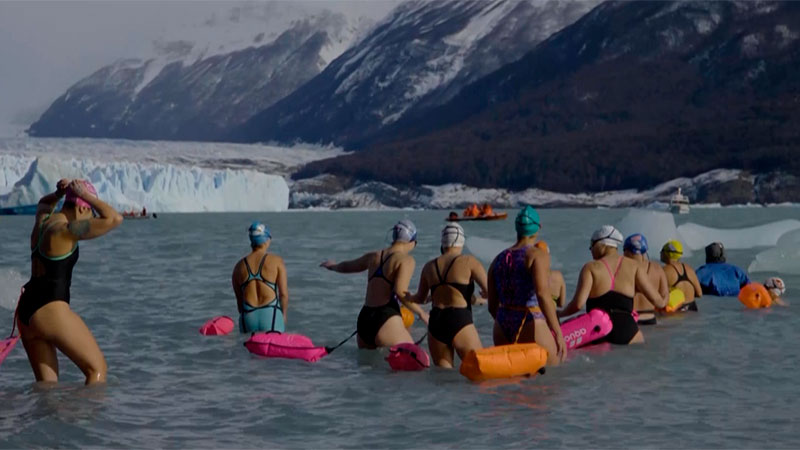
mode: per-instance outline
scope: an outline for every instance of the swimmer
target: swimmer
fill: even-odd
[[[415,265],[413,257],[409,254],[416,246],[417,233],[415,225],[409,220],[401,220],[392,229],[393,240],[391,246],[382,250],[367,253],[356,259],[339,263],[329,260],[322,263],[321,267],[341,273],[357,273],[367,271],[368,275],[365,301],[357,319],[357,338],[359,348],[374,349],[380,347],[388,347],[402,343],[413,343],[413,339],[403,324],[400,309],[400,301],[427,324],[429,316],[417,304],[409,302],[405,298]]]
[[[623,237],[617,229],[609,225],[605,225],[593,233],[590,243],[590,250],[594,260],[585,264],[581,271],[573,299],[561,313],[562,318],[578,312],[585,306],[588,311],[599,309],[608,313],[613,325],[612,331],[604,339],[613,344],[625,345],[644,342],[644,338],[633,315],[634,302],[633,298],[636,292],[642,292],[651,303],[658,307],[665,307],[668,299],[660,294],[652,285],[645,270],[638,262],[618,254],[618,247],[623,244]]]
[[[430,261],[423,267],[418,289],[416,294],[406,296],[409,301],[423,303],[429,298],[427,293],[431,290],[432,306],[428,326],[428,337],[429,349],[435,365],[446,368],[452,368],[454,363],[454,350],[463,359],[469,351],[481,349],[482,345],[476,328],[473,323],[472,310],[474,283],[478,284],[484,297],[488,289],[486,270],[474,256],[461,254],[466,240],[463,228],[457,224],[447,224],[442,231],[441,240],[441,256]]]
[[[17,309],[21,338],[37,382],[58,382],[59,370],[56,349],[60,351],[79,367],[85,377],[85,385],[106,382],[107,366],[104,356],[91,332],[81,318],[69,307],[72,271],[79,258],[78,241],[100,237],[120,225],[123,219],[112,207],[98,198],[95,188],[88,181],[63,179],[58,182],[56,191],[41,198],[38,203],[33,230],[31,234],[31,278],[25,286]],[[54,209],[63,195],[65,199],[60,211],[54,213]],[[94,210],[99,217],[93,217]]]
[[[557,270],[551,270],[550,275],[548,279],[549,283],[549,289],[553,300],[559,308],[564,308],[566,301],[566,287],[564,278],[562,272]],[[544,241],[537,241],[535,246],[545,251],[549,256],[550,252],[548,244]]]
[[[232,275],[232,286],[236,297],[239,314],[239,329],[241,333],[264,332],[284,332],[287,319],[289,296],[286,268],[283,259],[277,255],[268,252],[272,237],[268,227],[257,221],[252,223],[248,230],[251,252],[235,264]]]
[[[670,240],[662,247],[660,256],[661,260],[664,264],[664,271],[667,277],[668,285],[670,289],[678,288],[684,293],[685,300],[683,304],[677,311],[699,311],[695,299],[702,297],[702,289],[696,274],[694,270],[688,265],[679,261],[683,254],[682,244],[678,241]]]
[[[644,235],[637,233],[626,238],[623,247],[625,256],[638,262],[644,269],[652,286],[658,290],[660,296],[668,298],[669,292],[668,284],[665,272],[659,264],[651,262],[647,257],[648,245],[647,241]],[[647,300],[646,296],[642,292],[637,291],[634,297],[634,307],[639,315],[638,324],[643,325],[653,325],[657,323],[657,319],[655,313],[655,306]]]
[[[744,270],[734,265],[727,264],[723,244],[719,242],[714,242],[705,247],[706,260],[706,264],[698,268],[696,272],[702,291],[703,295],[724,296],[738,296],[740,288],[750,283],[749,278]]]
[[[549,288],[550,256],[544,251],[534,245],[541,226],[539,214],[532,206],[525,206],[518,214],[515,220],[517,240],[513,246],[500,253],[491,263],[488,275],[488,309],[495,321],[493,332],[494,345],[503,345],[515,343],[536,343],[548,351],[548,365],[556,365],[566,359],[566,347],[557,316],[555,304],[551,301],[552,295]]]
[[[782,306],[789,306],[789,304],[782,299],[783,293],[784,295],[786,289],[784,281],[780,278],[776,277],[772,277],[767,279],[764,283],[764,285],[770,294],[773,303]]]

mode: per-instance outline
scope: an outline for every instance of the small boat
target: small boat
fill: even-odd
[[[687,197],[683,195],[680,188],[678,188],[677,193],[673,195],[670,199],[670,211],[675,214],[688,214],[690,210],[689,207],[689,201]]]
[[[35,203],[34,205],[24,205],[9,207],[0,208],[0,215],[35,215],[38,207]]]
[[[130,220],[134,220],[153,219],[158,218],[157,213],[153,213],[151,214],[144,215],[138,214],[133,215],[129,214],[121,214],[125,221]]]
[[[463,221],[487,221],[504,220],[508,217],[508,213],[498,213],[490,215],[477,216],[473,217],[467,217],[455,215],[452,214],[445,219],[448,221],[454,222]]]

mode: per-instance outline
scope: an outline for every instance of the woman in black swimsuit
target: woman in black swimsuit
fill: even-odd
[[[481,296],[485,297],[488,290],[486,271],[479,261],[471,255],[462,255],[465,238],[464,229],[459,224],[447,224],[442,231],[441,250],[442,255],[428,262],[423,268],[417,293],[408,296],[407,300],[418,303],[426,303],[430,291],[433,304],[428,325],[429,337],[428,336],[429,349],[434,362],[438,366],[451,369],[454,365],[454,351],[463,359],[469,351],[482,348],[478,333],[473,323],[472,310],[474,283],[478,284],[481,289]]]
[[[663,269],[665,273],[668,284],[670,290],[677,289],[682,291],[685,299],[683,304],[676,310],[680,312],[693,311],[698,311],[696,298],[702,297],[702,289],[694,269],[690,266],[679,261],[683,254],[682,244],[678,241],[673,240],[668,242],[662,247],[660,257],[664,265]]]
[[[592,235],[590,250],[594,260],[584,265],[580,274],[577,288],[572,301],[559,313],[563,317],[579,312],[585,304],[587,310],[600,309],[609,314],[614,327],[605,340],[613,344],[627,344],[644,342],[644,338],[633,316],[633,297],[636,292],[642,292],[656,307],[664,307],[668,299],[661,296],[651,284],[644,270],[637,262],[618,254],[618,247],[622,245],[623,238],[620,232],[610,225],[605,225]]]
[[[96,238],[107,233],[122,223],[122,216],[106,203],[98,199],[94,187],[86,181],[61,179],[58,183],[56,191],[41,198],[38,204],[34,226],[31,235],[31,279],[25,286],[17,310],[21,338],[36,379],[41,382],[57,382],[59,374],[56,348],[76,364],[84,374],[86,385],[106,381],[107,366],[104,357],[91,332],[83,321],[69,306],[72,271],[79,257],[78,241]],[[60,212],[53,211],[60,198],[67,194]],[[93,210],[100,216],[93,218]]]
[[[393,227],[393,243],[389,248],[367,253],[356,259],[339,263],[330,260],[323,262],[321,266],[340,273],[354,273],[369,271],[365,301],[357,320],[358,344],[360,348],[374,349],[378,347],[388,347],[402,343],[413,343],[413,339],[403,324],[400,308],[400,301],[427,324],[429,316],[417,305],[404,300],[415,265],[415,261],[409,254],[416,246],[416,228],[410,220],[402,220]]]

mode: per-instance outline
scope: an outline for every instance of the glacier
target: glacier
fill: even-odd
[[[120,210],[139,210],[143,207],[155,212],[236,212],[283,211],[289,209],[289,188],[285,177],[299,166],[311,160],[342,154],[341,150],[330,148],[283,148],[255,145],[210,144],[206,143],[70,139],[0,139],[0,207],[8,207],[35,204],[41,196],[54,190],[56,182],[62,178],[82,178],[90,180],[95,186],[101,198]]]

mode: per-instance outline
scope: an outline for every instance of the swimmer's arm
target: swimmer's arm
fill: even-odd
[[[286,268],[283,259],[280,259],[278,264],[277,281],[278,290],[281,307],[284,318],[284,322],[287,322],[288,315],[289,293],[287,275]]]
[[[694,288],[695,292],[695,297],[697,298],[702,297],[702,288],[700,284],[699,280],[694,270],[694,269],[689,268],[689,278],[691,283]]]
[[[557,337],[561,335],[561,329],[554,303],[551,301],[552,297],[549,286],[550,270],[550,256],[546,253],[542,251],[534,259],[532,269],[536,287],[536,294],[539,299],[539,306],[543,313],[550,329],[555,333]]]
[[[424,323],[428,324],[428,314],[417,304],[408,301],[404,298],[407,292],[415,266],[415,262],[413,258],[409,256],[406,256],[399,266],[395,274],[395,281],[394,292],[401,301],[402,304],[420,318]]]
[[[471,257],[471,274],[472,280],[477,283],[480,289],[480,296],[484,297],[488,296],[488,291],[487,274],[485,269],[477,258]],[[468,298],[467,301],[471,301]]]
[[[40,199],[37,205],[35,220],[36,227],[38,230],[38,226],[45,217],[52,213],[60,199],[65,195],[66,188],[69,186],[70,180],[68,179],[61,179],[57,184],[56,189],[53,193],[47,194]]]
[[[587,263],[582,269],[578,280],[578,284],[572,300],[565,308],[560,311],[559,316],[564,317],[572,315],[583,309],[590,293],[593,282],[593,279],[589,265]]]
[[[564,308],[566,301],[566,287],[565,282],[563,276],[564,275],[557,271],[556,275],[559,279],[559,289],[557,301],[558,308]]]
[[[240,263],[237,263],[234,268],[231,279],[233,291],[234,291],[237,303],[237,308],[239,313],[241,314],[243,310],[243,305],[242,307],[243,300],[243,296],[240,290],[238,285],[237,287],[236,276],[238,267]]]
[[[659,282],[658,291],[660,296],[667,299],[669,298],[669,287],[666,275],[662,268],[659,278]]]
[[[652,304],[658,308],[665,308],[669,300],[668,296],[662,295],[657,289],[652,286],[645,270],[638,266],[635,275],[635,292],[642,292]]]
[[[98,213],[100,217],[70,222],[66,229],[75,240],[86,240],[99,237],[107,233],[121,224],[123,220],[122,216],[109,205],[93,195],[87,195],[80,197],[84,200]]]
[[[362,272],[368,269],[369,263],[373,256],[373,253],[367,253],[356,259],[337,263],[336,263],[331,260],[324,261],[320,266],[339,273],[355,273]]]
[[[781,299],[782,298],[774,298],[772,302],[780,306],[785,306],[785,307],[789,306],[789,304]]]
[[[494,261],[490,264],[489,269],[487,276],[488,292],[488,305],[487,307],[490,314],[493,318],[496,318],[496,314],[499,306],[499,301],[496,290],[494,280],[493,269],[494,265]]]
[[[407,303],[426,303],[428,298],[428,293],[430,289],[427,279],[425,275],[429,267],[429,264],[426,264],[423,269],[420,278],[417,292],[414,294],[409,293],[411,292],[406,292],[402,298],[404,298],[404,305]]]

